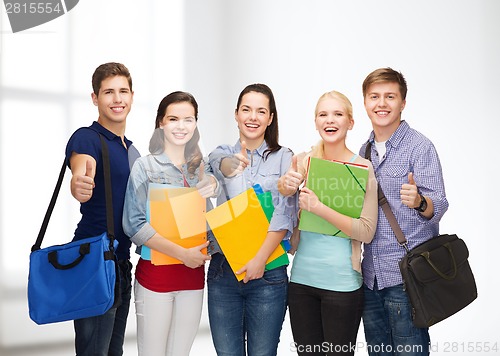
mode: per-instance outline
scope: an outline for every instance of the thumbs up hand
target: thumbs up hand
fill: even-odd
[[[231,157],[225,158],[221,163],[221,170],[223,174],[227,177],[232,177],[242,173],[250,163],[246,147],[246,142],[241,140],[241,151],[235,154]]]
[[[94,179],[95,173],[94,169],[95,165],[95,162],[89,159],[85,159],[85,170],[84,174],[79,174],[79,172],[83,172],[83,161],[72,161],[75,165],[72,164],[73,169],[71,170],[74,172],[71,181],[71,190],[72,194],[80,203],[84,203],[88,201],[92,197],[93,189],[95,186]],[[82,169],[77,169],[79,162],[82,166]]]
[[[402,185],[400,192],[401,202],[410,208],[415,208],[419,206],[421,200],[416,183],[415,182],[412,171],[408,176],[408,183]]]
[[[284,195],[291,195],[295,193],[304,180],[304,176],[298,172],[297,163],[297,156],[292,156],[292,164],[288,170],[283,177],[282,184],[283,184],[284,192],[288,192]]]
[[[199,177],[198,182],[196,185],[196,189],[197,187],[198,191],[203,198],[207,198],[211,197],[215,195],[216,183],[213,177],[207,176],[205,173],[205,164],[203,161],[200,163],[199,170]]]
[[[233,156],[233,167],[234,167],[236,172],[237,172],[235,175],[243,172],[250,163],[249,158],[248,160],[248,155],[245,141],[241,141],[241,151]]]

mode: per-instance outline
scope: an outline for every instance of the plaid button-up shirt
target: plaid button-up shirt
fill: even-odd
[[[379,156],[374,143],[374,133],[372,132],[369,139],[372,144],[372,150],[371,155],[376,177],[403,232],[407,240],[410,249],[433,237],[439,233],[439,222],[448,208],[441,166],[437,152],[432,142],[416,130],[410,128],[407,122],[403,121],[386,143],[386,153],[383,158]],[[376,278],[379,289],[393,286],[403,283],[398,263],[405,254],[405,249],[399,245],[390,225],[381,208],[379,206],[378,224],[374,239],[371,243],[364,245],[364,255],[362,266],[364,283],[372,290]],[[434,207],[434,216],[428,220],[417,211],[402,204],[400,197],[400,190],[402,185],[408,182],[408,174],[412,171],[419,192],[433,201]],[[360,155],[365,156],[366,143],[360,148]]]

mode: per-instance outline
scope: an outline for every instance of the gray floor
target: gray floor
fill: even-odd
[[[0,349],[0,356],[67,356],[74,355],[74,350],[73,343],[68,343],[45,346],[30,347],[11,349]],[[191,356],[216,356],[208,327],[201,327],[198,333],[190,353]],[[278,347],[278,356],[289,356],[296,355],[291,346],[293,340],[289,321],[287,313],[283,326],[280,343]],[[131,336],[126,339],[124,347],[124,356],[133,356],[137,355],[136,342],[136,338]],[[356,352],[356,356],[367,356],[366,350],[361,349]],[[357,338],[361,341],[363,336],[362,325]]]
[[[64,343],[62,344],[48,345],[32,347],[9,349],[0,349],[0,356],[65,356],[74,355],[74,347],[72,343]],[[198,333],[190,354],[194,356],[216,356],[215,350],[214,350],[208,329],[198,331]],[[136,340],[133,336],[126,339],[124,347],[124,356],[132,356],[137,355]]]

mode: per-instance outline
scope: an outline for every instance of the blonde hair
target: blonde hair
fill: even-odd
[[[315,109],[315,119],[318,113],[318,107],[321,101],[327,98],[332,98],[338,100],[343,103],[346,113],[349,119],[353,120],[353,109],[352,104],[348,98],[343,94],[337,91],[331,91],[325,93],[321,95],[317,102]],[[309,157],[324,158],[324,143],[322,139],[314,146],[312,146],[311,150],[305,157],[303,162],[307,167],[307,161]]]
[[[337,91],[331,91],[325,93],[321,95],[317,102],[315,109],[315,118],[318,113],[318,107],[320,102],[326,98],[332,98],[340,101],[344,104],[344,108],[349,119],[353,119],[353,109],[352,104],[348,98],[343,94]]]

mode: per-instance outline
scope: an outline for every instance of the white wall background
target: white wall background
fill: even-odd
[[[308,149],[317,139],[313,123],[313,111],[317,98],[326,91],[335,89],[347,95],[353,103],[356,123],[347,143],[356,151],[369,134],[371,127],[363,107],[361,84],[366,75],[376,68],[389,66],[403,72],[408,82],[409,90],[403,118],[435,142],[442,162],[450,208],[442,222],[441,231],[456,233],[465,239],[470,249],[470,262],[477,278],[479,299],[459,314],[431,328],[431,337],[435,354],[479,354],[478,347],[496,344],[500,349],[500,337],[494,326],[500,315],[496,302],[496,255],[500,247],[496,224],[498,205],[496,142],[500,126],[498,108],[500,93],[500,2],[496,0],[414,0],[344,1],[336,0],[286,1],[176,0],[143,2],[127,0],[82,0],[71,12],[51,22],[17,34],[12,33],[5,10],[1,9],[0,65],[0,348],[63,339],[72,336],[71,324],[37,326],[28,319],[25,293],[30,246],[34,243],[55,183],[68,137],[77,127],[89,125],[98,116],[90,98],[92,73],[99,64],[109,61],[124,62],[132,73],[135,95],[134,106],[128,119],[127,134],[144,154],[153,128],[156,108],[162,97],[175,89],[193,92],[200,105],[200,129],[206,154],[218,144],[236,142],[237,134],[233,114],[237,96],[243,87],[254,82],[264,82],[274,90],[278,106],[281,143],[297,152]],[[46,245],[67,242],[78,220],[78,204],[70,196],[66,181],[48,230]]]

